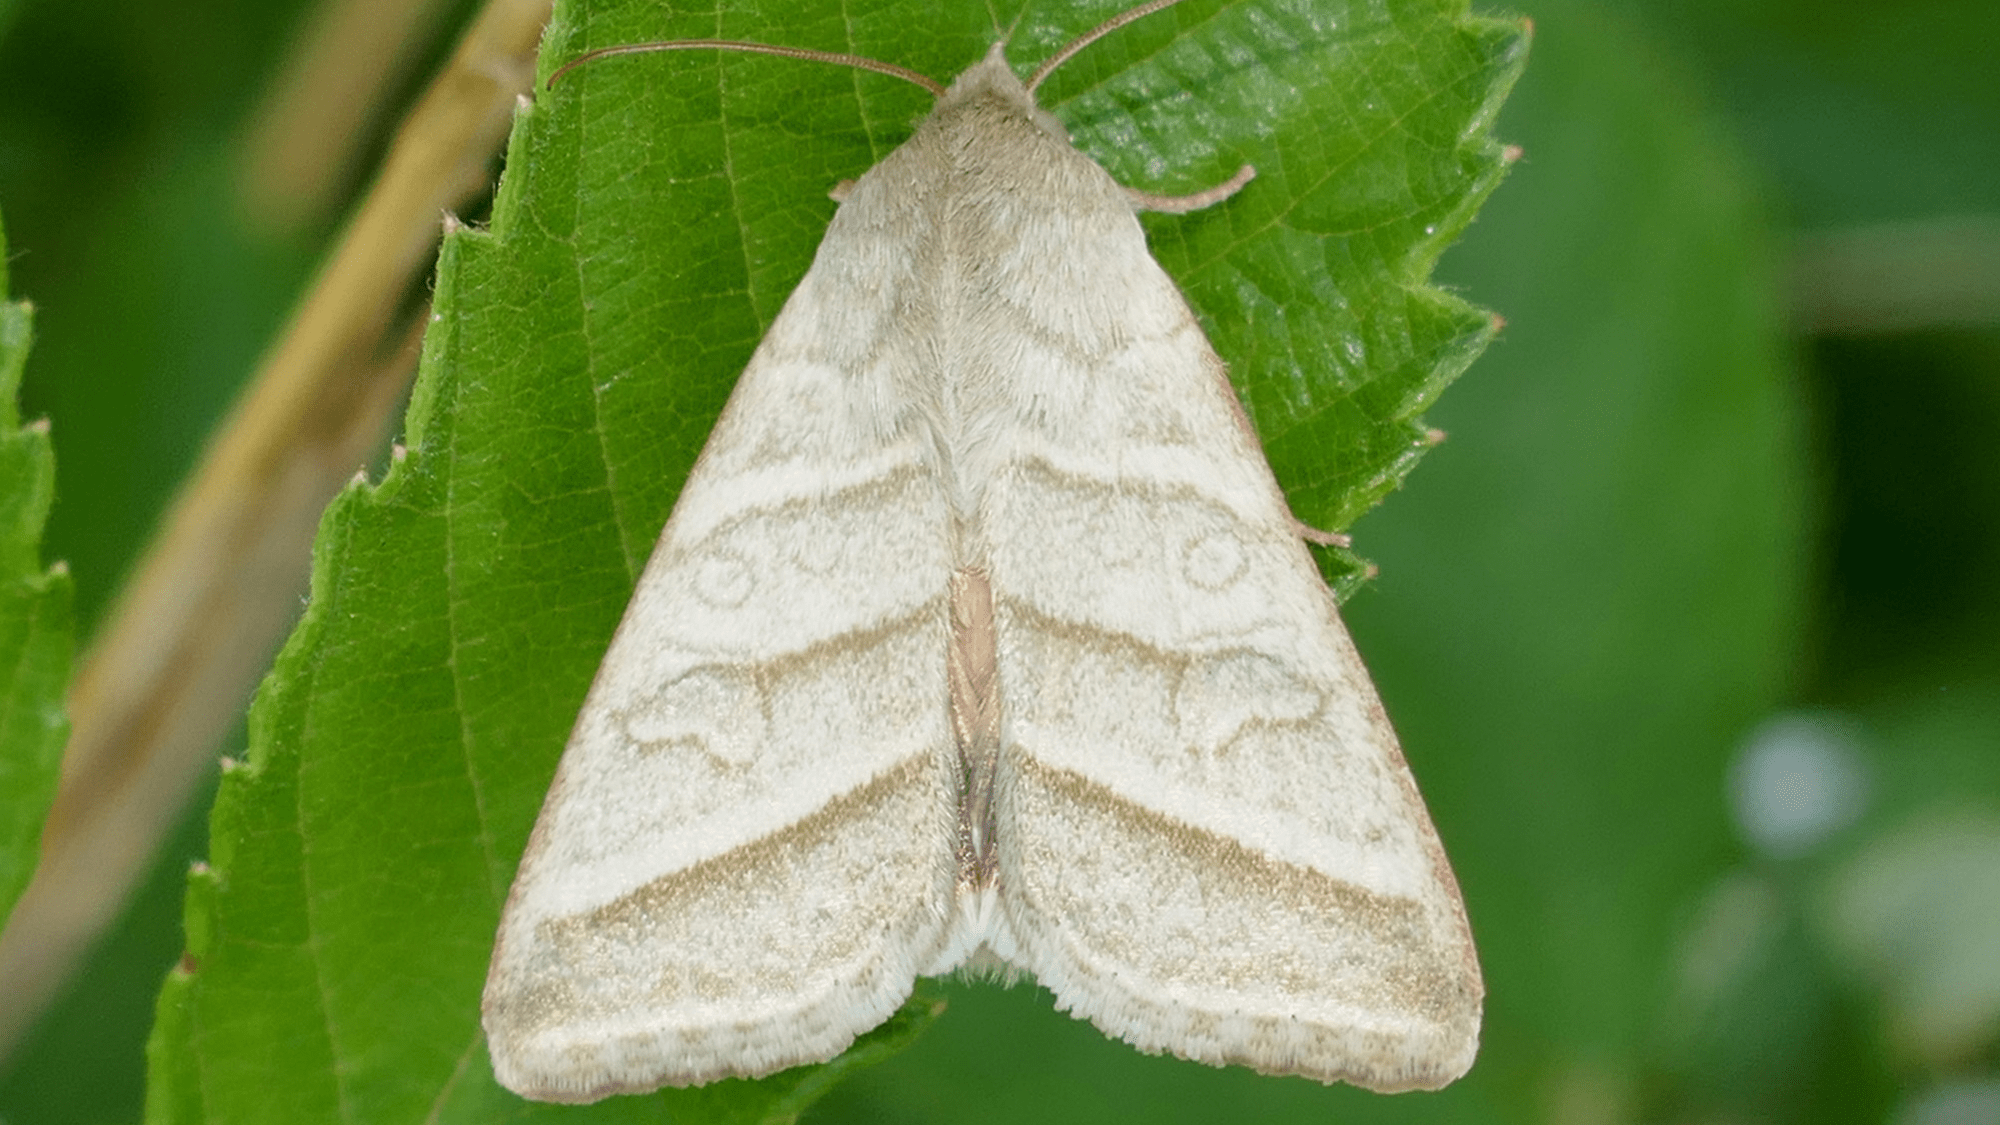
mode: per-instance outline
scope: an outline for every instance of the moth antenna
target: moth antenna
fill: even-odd
[[[1051,72],[1082,50],[1099,39],[1124,26],[1180,2],[1180,0],[1148,0],[1148,2],[1122,12],[1071,41],[1038,67],[1026,84],[1026,88],[1031,94]]]
[[[898,65],[861,56],[753,42],[711,39],[691,39],[618,45],[591,50],[569,61],[552,73],[545,85],[550,89],[564,75],[585,63],[610,56],[692,49],[714,49],[763,54],[847,66],[870,71],[908,81],[939,97],[945,93],[945,87],[930,77]]]
[[[997,42],[1008,43],[1012,41],[1013,36],[1026,16],[1028,7],[1024,5],[1017,11],[1013,20],[1004,30],[998,27],[997,20],[997,13],[993,15]]]

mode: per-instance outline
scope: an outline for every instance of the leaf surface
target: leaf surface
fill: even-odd
[[[563,1109],[529,1105],[494,1085],[478,1026],[479,993],[501,904],[576,710],[662,523],[736,374],[807,264],[834,206],[825,193],[894,149],[927,107],[922,91],[869,74],[787,60],[694,53],[602,60],[568,77],[518,116],[491,228],[448,237],[403,453],[381,484],[353,486],[328,510],[317,545],[311,605],[253,708],[249,759],[226,775],[211,822],[212,862],[189,886],[188,956],[163,990],[151,1051],[152,1121],[524,1120],[559,1113],[605,1120],[761,1120],[789,1116],[841,1072],[911,1039],[938,1006],[929,991],[830,1068]],[[1120,180],[1152,191],[1193,191],[1254,163],[1260,180],[1222,208],[1148,223],[1158,257],[1183,284],[1226,358],[1302,519],[1338,528],[1392,487],[1427,444],[1418,414],[1491,335],[1491,317],[1423,284],[1432,260],[1502,173],[1487,124],[1521,60],[1518,26],[1466,20],[1462,3],[1408,1],[1382,5],[1261,1],[1190,3],[1121,30],[1057,74],[1042,100]],[[977,60],[996,33],[985,7],[791,5],[781,25],[752,12],[667,16],[653,3],[562,4],[547,36],[543,72],[591,47],[683,36],[752,39],[873,55],[945,77]],[[1048,3],[1027,9],[1009,41],[1019,70],[1117,10],[1116,4]]]

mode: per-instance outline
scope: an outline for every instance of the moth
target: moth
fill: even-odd
[[[754,353],[678,499],[585,701],[505,906],[482,1004],[496,1076],[525,1097],[564,1102],[770,1072],[832,1058],[905,1002],[917,977],[968,967],[1031,973],[1070,1012],[1144,1051],[1389,1090],[1442,1086],[1471,1065],[1484,988],[1457,885],[1381,704],[1225,373],[1184,298],[1150,255],[1134,209],[1217,204],[1249,178],[1179,201],[1131,193],[1076,148],[1031,92],[1052,64],[1156,2],[1085,35],[1023,84],[997,46],[944,90],[914,136],[846,189],[814,262]]]

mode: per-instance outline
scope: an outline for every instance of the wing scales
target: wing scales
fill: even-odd
[[[486,1024],[501,1081],[531,1097],[574,1101],[827,1059],[896,1007],[919,972],[943,971],[983,948],[1036,975],[1066,1008],[1146,1050],[1392,1090],[1443,1085],[1471,1064],[1483,987],[1454,882],[1387,719],[1212,351],[1184,300],[1149,255],[1126,194],[1037,111],[997,50],[954,85],[917,136],[855,184],[809,272],[747,369],[664,533],[584,709],[511,895],[486,993]]]
[[[545,1100],[590,1101],[609,1093],[759,1074],[830,1057],[893,1012],[946,941],[954,917],[957,762],[944,712],[949,520],[918,439],[821,415],[808,426],[772,402],[804,406],[840,391],[841,375],[787,349],[776,326],[734,395],[646,569],[573,732],[504,914],[483,1009],[496,1072],[508,1087]],[[876,550],[894,552],[896,571],[885,575]]]
[[[1060,1004],[1143,1049],[1389,1090],[1441,1086],[1465,1071],[1476,1048],[1482,986],[1455,884],[1382,707],[1212,351],[1176,289],[1146,254],[1136,222],[1070,251],[1083,259],[1117,261],[1127,334],[1100,344],[1065,337],[1058,319],[1024,329],[1041,347],[1019,380],[1003,458],[984,494],[979,525],[994,594],[1002,725],[993,798],[1001,928],[995,950],[1052,988]],[[1001,294],[1016,316],[1033,317],[1036,294]]]

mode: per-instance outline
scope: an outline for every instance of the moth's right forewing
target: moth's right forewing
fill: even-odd
[[[831,1057],[893,1012],[947,941],[956,889],[956,761],[945,709],[951,523],[918,430],[898,418],[881,353],[882,275],[857,294],[850,275],[895,259],[833,225],[814,265],[751,360],[662,534],[578,719],[504,913],[483,1003],[495,1072],[507,1087],[540,1100],[587,1101],[612,1093],[762,1074]],[[863,240],[882,236],[862,214]]]
[[[1144,1049],[1387,1090],[1442,1086],[1466,1070],[1476,1047],[1483,987],[1455,883],[1382,707],[1213,352],[1188,306],[1149,254],[1120,189],[1078,153],[1044,145],[1034,179],[1076,183],[1055,220],[1018,226],[1037,273],[1003,274],[973,296],[1014,321],[1025,354],[1006,390],[1016,396],[977,528],[989,555],[1002,720],[994,803],[1002,956],[1031,971],[1066,1008]]]

